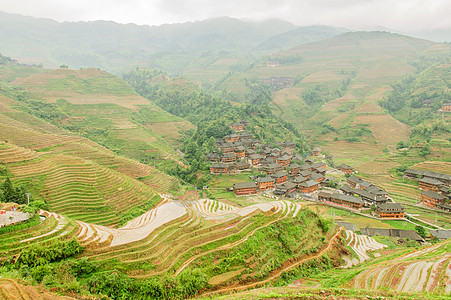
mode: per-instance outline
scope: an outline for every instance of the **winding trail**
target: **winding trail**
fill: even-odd
[[[329,241],[328,245],[318,253],[312,256],[303,258],[295,263],[292,264],[278,271],[274,274],[266,279],[265,280],[239,286],[229,287],[210,292],[198,295],[199,296],[209,296],[220,293],[224,293],[232,291],[244,290],[250,288],[256,287],[256,286],[265,284],[279,277],[282,273],[290,270],[309,260],[311,260],[319,257],[329,250],[335,240],[339,237],[343,230],[344,229],[340,229]]]

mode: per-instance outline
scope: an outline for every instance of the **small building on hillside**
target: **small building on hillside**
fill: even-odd
[[[324,162],[315,162],[317,163],[312,163],[310,166],[310,170],[312,171],[316,169],[322,170],[321,169],[325,171],[327,166],[328,165]]]
[[[317,181],[319,183],[323,182],[325,178],[323,175],[315,172],[311,174],[310,179]]]
[[[405,217],[405,209],[401,204],[397,203],[387,202],[377,206],[375,211],[379,218],[390,219],[401,219]]]
[[[231,128],[237,132],[242,132],[244,129],[244,124],[238,123],[232,123],[230,126]]]
[[[262,156],[258,154],[252,154],[254,155],[250,155],[247,160],[251,165],[255,166],[259,165],[261,160]]]
[[[266,177],[260,177],[256,179],[256,183],[258,186],[259,190],[264,191],[264,190],[273,189],[275,185],[274,184],[274,178],[268,176]]]
[[[406,230],[396,229],[390,228],[392,229],[372,228],[360,228],[361,233],[362,235],[373,236],[379,236],[394,237],[403,239],[407,239],[414,240],[418,242],[424,242],[424,239],[414,230]]]
[[[229,173],[229,165],[221,163],[215,163],[217,164],[212,164],[210,167],[210,174],[216,175],[221,174],[225,174]]]
[[[429,230],[431,237],[439,239],[441,241],[443,241],[451,238],[451,230]]]
[[[316,181],[312,180],[308,180],[303,182],[298,184],[298,185],[300,192],[305,193],[310,193],[317,190],[319,185],[320,184]]]
[[[424,190],[429,190],[437,192],[439,192],[441,187],[445,184],[444,183],[438,180],[427,177],[423,177],[423,178],[419,180],[419,189]]]
[[[345,173],[346,174],[352,174],[354,171],[354,169],[350,166],[346,164],[342,164],[338,166],[338,169]]]
[[[276,163],[274,163],[266,165],[261,168],[263,172],[264,172],[269,175],[283,170],[283,168],[280,164]]]
[[[229,134],[224,137],[226,141],[226,142],[233,143],[239,141],[241,137],[236,134]]]
[[[326,190],[320,190],[318,194],[318,200],[320,201],[327,202],[331,202],[332,197],[333,193],[332,191]]]
[[[331,199],[330,201],[336,204],[344,205],[354,209],[361,209],[363,206],[364,202],[360,198],[348,195],[341,194],[341,193],[336,192],[332,194]]]
[[[218,146],[219,150],[223,153],[226,154],[224,153],[229,153],[234,151],[235,145],[234,147],[232,143],[226,142],[228,143],[224,143]]]
[[[213,152],[206,155],[206,160],[210,162],[214,162],[217,163],[221,162],[221,158],[219,154],[215,152]]]
[[[231,164],[230,168],[236,171],[240,171],[250,169],[250,164],[246,162],[238,162]]]
[[[281,156],[277,158],[276,159],[277,163],[278,163],[284,167],[285,167],[289,165],[291,161],[291,157],[289,156]]]
[[[306,164],[310,164],[309,165],[314,163],[314,160],[310,158],[306,158],[304,161]]]
[[[237,158],[237,155],[235,154],[236,153],[231,152],[223,154],[222,158],[222,162],[225,163],[232,163],[236,162]]]
[[[284,182],[286,183],[278,184],[276,186],[276,190],[275,188],[274,194],[279,195],[288,195],[295,192],[297,188],[297,185],[292,182]]]
[[[308,170],[303,170],[305,171],[300,171],[299,174],[300,175],[304,177],[310,178],[310,177],[312,174],[312,172]]]
[[[448,103],[444,103],[442,106],[441,110],[445,112],[451,112],[451,102],[446,102]]]
[[[444,204],[437,204],[437,208],[444,211],[449,212],[451,212],[451,206],[450,204],[446,204],[446,203]]]
[[[299,185],[299,184],[307,181],[310,179],[307,177],[302,176],[298,176],[294,178],[293,182]]]
[[[374,195],[384,197],[387,199],[389,198],[389,196],[388,192],[385,191],[374,185],[369,186],[371,187],[366,188],[366,191]]]
[[[423,204],[433,208],[436,208],[438,204],[445,204],[445,202],[447,198],[443,195],[434,191],[429,190],[425,190],[421,192],[421,196],[422,202]]]
[[[297,164],[297,163],[293,163],[289,165],[287,169],[288,171],[290,176],[296,176],[294,175],[299,174],[300,170],[300,165]]]
[[[237,146],[234,151],[234,152],[237,156],[238,159],[244,158],[245,156],[246,150],[244,146]]]
[[[312,155],[315,156],[320,156],[321,154],[321,148],[317,147],[315,147],[312,151]]]
[[[276,184],[279,184],[287,181],[288,175],[289,174],[285,171],[284,170],[273,173],[270,176],[275,179]]]
[[[243,195],[257,194],[257,186],[255,182],[241,182],[239,183],[235,183],[233,186],[233,190],[236,196]]]

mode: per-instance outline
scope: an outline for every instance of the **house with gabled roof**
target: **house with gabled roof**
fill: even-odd
[[[240,183],[235,183],[233,186],[233,190],[236,196],[243,195],[257,194],[257,186],[255,182],[238,182]]]
[[[300,192],[305,193],[310,193],[317,190],[318,189],[319,183],[316,181],[309,179],[311,180],[308,180],[298,184],[298,185]]]
[[[288,171],[290,176],[295,176],[293,175],[299,174],[300,170],[300,165],[297,164],[297,163],[294,163],[290,164],[287,168]]]
[[[354,171],[354,169],[350,166],[346,164],[340,164],[337,168],[346,174],[352,174]]]
[[[379,218],[388,219],[401,219],[405,217],[405,209],[401,204],[397,203],[387,202],[388,203],[379,204],[381,205],[377,206],[375,211],[379,217]]]
[[[227,153],[226,153],[222,155],[222,162],[225,163],[232,163],[236,162],[237,158],[237,155],[235,153],[231,152]]]
[[[440,190],[440,189],[444,184],[443,182],[432,178],[427,177],[423,177],[423,178],[419,180],[419,189],[424,190],[429,190],[437,192],[441,191]]]
[[[270,174],[271,177],[275,179],[275,183],[278,184],[282,183],[287,181],[288,175],[289,174],[285,171],[284,170],[280,171]]]
[[[256,179],[256,183],[258,186],[259,190],[263,191],[264,190],[273,189],[275,185],[274,186],[275,179],[269,176],[268,176],[266,177],[260,177]]]
[[[422,202],[423,204],[433,208],[436,208],[438,204],[445,204],[445,202],[447,198],[443,195],[434,191],[429,190],[425,190],[421,192],[421,196]]]
[[[216,175],[221,174],[228,174],[229,172],[229,165],[221,163],[215,163],[210,166],[210,174]]]
[[[263,172],[264,172],[269,175],[283,170],[283,168],[280,164],[276,163],[272,163],[272,164],[265,165],[261,168]]]

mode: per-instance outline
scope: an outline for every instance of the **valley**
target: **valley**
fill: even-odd
[[[0,69],[0,211],[23,212],[28,218],[0,226],[0,299],[290,299],[295,298],[330,299],[447,299],[451,293],[450,240],[451,113],[445,109],[450,100],[451,50],[449,43],[438,43],[389,32],[353,32],[331,27],[296,28],[284,22],[249,24],[228,19],[191,23],[191,28],[178,24],[165,30],[128,25],[130,47],[137,47],[126,56],[86,48],[87,40],[78,47],[83,62],[69,66],[49,52],[34,56],[19,48],[17,57],[49,63],[53,68],[23,64],[2,55]],[[213,37],[196,44],[188,33],[199,33],[198,40],[218,28],[229,28],[221,36],[236,35],[235,39],[221,42]],[[154,36],[154,49],[147,48],[132,37],[138,35]],[[117,29],[117,36],[127,36],[122,26],[109,24]],[[64,26],[42,21],[48,29]],[[169,38],[180,42],[175,52]],[[94,54],[98,63],[86,63]],[[121,78],[102,69],[121,73]],[[10,56],[14,44],[5,48]]]

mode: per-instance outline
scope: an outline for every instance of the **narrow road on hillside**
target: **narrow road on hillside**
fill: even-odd
[[[198,296],[208,296],[220,293],[223,293],[232,291],[243,290],[257,286],[265,284],[279,277],[282,273],[290,270],[293,268],[298,266],[306,261],[314,259],[319,257],[329,250],[336,238],[338,238],[343,230],[341,228],[330,240],[326,248],[325,248],[313,256],[303,258],[297,262],[284,268],[280,270],[276,273],[268,278],[262,281],[255,282],[248,284],[239,286],[235,286],[222,289],[203,294]]]

